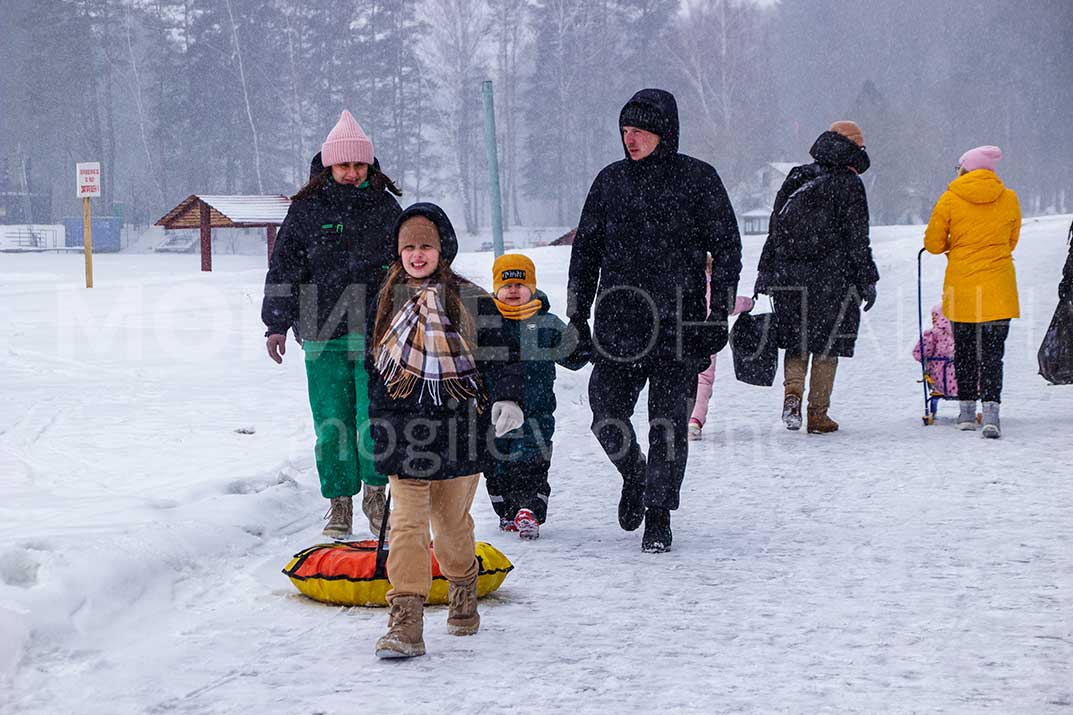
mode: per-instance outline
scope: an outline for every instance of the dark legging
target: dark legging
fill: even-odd
[[[985,402],[1000,402],[1003,380],[1003,362],[1005,342],[1009,331],[1009,319],[978,323],[952,322],[955,345],[955,370],[958,386],[958,397],[962,400],[981,400]]]

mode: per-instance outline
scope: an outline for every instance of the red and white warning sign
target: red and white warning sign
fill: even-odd
[[[99,197],[101,194],[101,170],[99,162],[85,162],[76,164],[77,194],[78,198],[86,198]]]

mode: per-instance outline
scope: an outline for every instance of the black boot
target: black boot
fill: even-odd
[[[639,462],[627,477],[625,475],[618,508],[618,517],[621,528],[627,531],[635,531],[641,524],[645,516],[644,503],[643,505],[646,480],[646,461],[642,455]]]
[[[642,540],[642,551],[649,553],[661,553],[671,550],[672,536],[670,524],[670,511],[665,509],[651,507],[647,509],[644,519],[645,528]]]

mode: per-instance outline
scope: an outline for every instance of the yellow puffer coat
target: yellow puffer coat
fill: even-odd
[[[1018,199],[1014,191],[1006,188],[994,172],[987,170],[974,170],[955,179],[935,205],[925,233],[924,246],[932,254],[947,253],[948,261],[944,285],[943,312],[950,321],[976,323],[1019,317],[1019,303],[1012,253],[1018,241],[1021,224],[1021,214]]]

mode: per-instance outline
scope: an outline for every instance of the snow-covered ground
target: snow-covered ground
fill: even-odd
[[[1053,310],[1070,216],[1027,220],[1016,255],[1024,318],[1014,323],[1007,350],[1003,440],[988,442],[942,422],[923,428],[918,365],[908,356],[916,335],[916,258],[922,227],[876,228],[872,237],[880,269],[879,302],[865,317],[857,357],[841,363],[831,410],[843,429],[830,437],[787,432],[778,420],[781,392],[737,383],[724,353],[703,442],[693,443],[672,553],[650,556],[639,551],[640,532],[622,533],[615,518],[619,481],[588,430],[587,372],[560,372],[551,518],[536,543],[499,533],[482,488],[474,507],[479,537],[498,545],[517,565],[499,592],[482,602],[483,629],[473,638],[447,637],[443,607],[427,610],[427,658],[379,663],[371,649],[387,622],[384,609],[335,608],[301,598],[280,570],[294,552],[319,541],[324,509],[312,463],[313,441],[300,350],[292,343],[281,368],[264,356],[259,310],[264,257],[216,255],[213,274],[199,274],[197,256],[101,255],[95,258],[95,289],[82,289],[82,256],[0,254],[0,396],[0,711],[25,713],[676,712],[1070,712],[1073,706],[1073,388],[1048,387],[1036,373],[1035,352]],[[533,249],[540,284],[563,311],[569,248]],[[492,254],[461,254],[460,271],[487,285]],[[925,302],[937,301],[945,260],[925,257]],[[761,240],[748,236],[742,293],[752,285]]]

